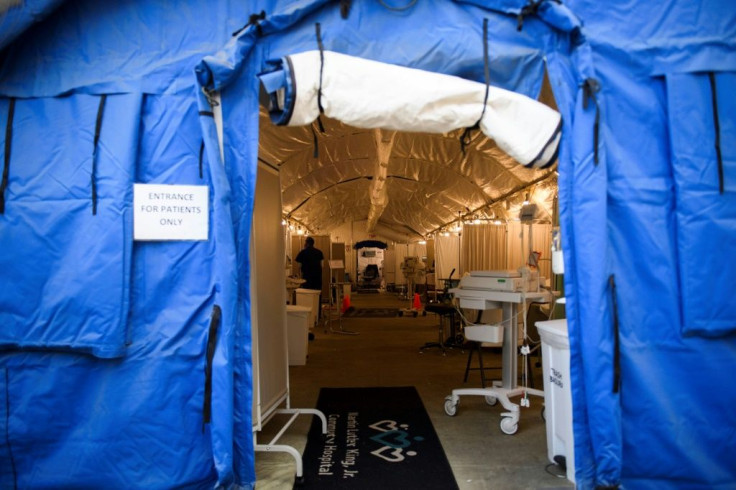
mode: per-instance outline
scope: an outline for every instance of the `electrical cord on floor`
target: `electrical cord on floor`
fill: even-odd
[[[561,466],[555,463],[550,463],[545,466],[545,471],[551,475],[561,479],[566,478],[566,474],[564,473],[557,473],[550,471],[550,468],[553,467],[560,469],[562,468]]]

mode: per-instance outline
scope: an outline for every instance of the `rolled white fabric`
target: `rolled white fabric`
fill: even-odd
[[[320,88],[320,69],[322,67],[321,102],[325,115],[356,127],[390,129],[413,132],[444,133],[455,129],[473,126],[482,114],[486,88],[484,84],[452,76],[363,59],[328,51],[323,51],[324,63],[320,62],[320,51],[309,51],[284,57],[276,70],[260,75],[264,87],[272,96],[271,117],[278,124],[296,126],[310,124],[319,116],[318,95]],[[479,128],[504,151],[521,164],[528,167],[543,168],[554,162],[560,140],[561,124],[560,114],[544,104],[523,95],[490,86],[484,114]]]

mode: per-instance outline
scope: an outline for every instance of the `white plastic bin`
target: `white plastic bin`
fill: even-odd
[[[319,302],[320,290],[314,290],[310,289],[298,288],[296,291],[296,304],[299,306],[309,307],[311,311],[309,319],[309,329],[312,329],[317,323],[320,305]]]
[[[308,324],[311,311],[310,307],[294,305],[286,305],[287,327],[288,351],[288,361],[289,365],[306,365],[308,349]]]
[[[572,409],[570,379],[570,353],[567,320],[561,319],[549,321],[537,322],[536,326],[541,337],[544,385],[545,412],[548,459],[555,463],[554,456],[565,456],[567,480],[575,483],[574,443],[572,424]]]

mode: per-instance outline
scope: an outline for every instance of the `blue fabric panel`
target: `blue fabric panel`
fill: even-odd
[[[698,337],[667,345],[626,342],[622,349],[622,372],[626,373],[624,381],[622,425],[624,459],[622,484],[626,488],[643,488],[732,489],[736,480],[736,444],[734,440],[736,413],[732,370],[723,368],[733,364],[736,353],[736,342],[714,343],[708,339]]]
[[[213,388],[212,398],[213,416],[211,428],[214,461],[218,476],[218,485],[226,486],[232,483],[248,489],[252,478],[244,481],[241,467],[246,466],[252,474],[254,466],[253,440],[250,434],[252,407],[252,394],[250,322],[238,321],[239,274],[237,268],[232,266],[238,261],[231,210],[232,200],[228,176],[220,156],[220,149],[214,119],[208,114],[212,111],[201,91],[197,91],[196,101],[200,112],[200,123],[201,133],[204,137],[207,160],[213,163],[209,168],[213,197],[211,203],[213,214],[211,235],[217,244],[217,252],[214,256],[213,273],[223,317],[213,364],[212,384]],[[245,424],[240,423],[241,418],[245,418]]]
[[[573,162],[571,158],[573,139],[573,123],[579,91],[578,73],[570,58],[564,53],[549,53],[548,58],[548,69],[556,102],[562,114],[563,128],[559,154],[559,168],[558,184],[560,215],[560,224],[565,257],[565,267],[567,272],[564,276],[566,296],[566,307],[571,356],[570,365],[570,373],[573,407],[573,424],[575,447],[576,482],[582,488],[592,487],[595,480],[595,460],[589,428],[587,404],[587,391],[585,383],[583,353],[581,346],[581,328],[576,306],[578,301],[576,277],[571,271],[577,270],[577,262],[574,253],[576,240],[573,231],[575,184]],[[590,117],[585,120],[590,124]]]
[[[635,72],[640,75],[659,75],[677,72],[703,71],[707,70],[736,71],[736,61],[733,56],[736,46],[736,8],[731,0],[662,0],[655,2],[602,2],[598,0],[571,0],[564,3],[584,21],[586,34],[596,50],[616,58],[625,55],[626,65],[621,68],[628,73]]]
[[[594,161],[594,132],[596,107],[591,99],[584,108],[584,91],[579,89],[575,100],[571,148],[572,176],[571,233],[562,237],[568,239],[572,260],[571,268],[566,264],[566,282],[569,276],[576,288],[570,290],[566,284],[568,322],[572,321],[571,349],[575,346],[579,349],[581,366],[571,367],[571,386],[577,395],[573,402],[576,412],[585,411],[588,424],[574,426],[576,441],[576,454],[590,454],[595,462],[595,477],[589,486],[616,485],[620,477],[620,420],[616,401],[617,397],[612,391],[613,377],[613,330],[609,307],[611,294],[608,288],[606,222],[607,209],[606,188],[608,151],[606,133],[601,134],[598,165]],[[596,94],[602,113],[606,114],[607,94],[603,91]],[[581,446],[589,439],[591,447],[579,447],[577,438],[580,430],[588,433],[580,439]],[[580,384],[582,391],[575,387],[576,382]],[[585,489],[585,479],[581,483]]]
[[[233,196],[232,208],[233,226],[238,253],[237,260],[238,282],[240,289],[237,306],[240,323],[234,342],[233,365],[235,380],[233,407],[234,413],[234,432],[238,434],[251,434],[253,425],[252,418],[253,395],[252,388],[251,315],[250,291],[251,267],[248,260],[257,168],[258,142],[258,79],[256,75],[256,63],[252,62],[245,66],[237,82],[222,91],[222,112],[225,123],[223,132],[225,161]],[[237,483],[248,488],[255,487],[255,470],[252,438],[241,437],[234,440],[234,469]]]
[[[39,348],[84,351],[100,357],[123,356],[126,345],[131,245],[131,221],[130,210],[132,174],[136,156],[140,99],[133,96],[109,96],[105,104],[96,158],[97,214],[93,215],[91,181],[96,121],[101,97],[78,95],[64,98],[20,100],[16,102],[8,183],[5,193],[5,213],[0,216],[0,268],[3,278],[0,288],[0,348]],[[4,109],[7,114],[9,101],[4,99]]]
[[[17,488],[170,488],[174,486],[210,489],[215,478],[201,418],[202,370],[192,369],[193,351],[189,356],[144,356],[123,361],[97,360],[84,356],[31,354],[2,357],[2,361],[9,372],[9,432],[17,477]],[[3,488],[14,488],[12,474],[2,473],[0,483]]]
[[[0,10],[2,10],[0,17],[0,48],[1,50],[32,25],[50,14],[64,0],[25,0],[14,5],[10,2],[5,2]]]
[[[712,93],[709,77],[706,73],[693,74],[674,74],[667,76],[668,111],[672,152],[672,164],[676,195],[677,236],[680,280],[682,291],[683,334],[719,335],[736,332],[736,317],[732,289],[736,275],[736,263],[729,256],[736,247],[736,98],[732,95],[736,89],[736,73],[718,73],[714,75],[717,94]],[[719,167],[715,144],[718,135],[720,142],[724,193],[719,192]],[[714,94],[718,103],[717,113],[719,128],[717,136],[714,114]]]
[[[6,48],[6,56],[0,65],[0,93],[20,97],[43,97],[54,96],[72,91],[94,93],[136,92],[159,93],[190,93],[195,84],[192,69],[205,53],[215,52],[227,42],[233,32],[244,25],[252,11],[245,9],[242,2],[228,0],[216,2],[205,0],[151,0],[143,2],[135,0],[81,0],[62,4],[49,18],[32,26]]]

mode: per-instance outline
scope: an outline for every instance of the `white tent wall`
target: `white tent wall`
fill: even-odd
[[[517,269],[525,264],[529,253],[529,225],[516,221],[512,221],[507,224],[508,229],[507,238],[507,248],[508,252],[507,257],[506,269]],[[537,223],[532,224],[532,250],[540,253],[539,269],[540,277],[551,278],[551,238],[552,228],[551,224]]]
[[[395,269],[396,285],[406,285],[406,279],[403,274],[400,266],[403,262],[404,258],[409,255],[408,250],[408,244],[397,244],[395,247]]]
[[[427,248],[426,243],[417,242],[413,242],[408,244],[407,255],[410,256],[416,256],[421,259],[427,256]]]
[[[280,223],[281,204],[278,173],[264,165],[259,165],[253,220],[253,229],[250,255],[252,267],[251,312],[253,328],[253,429],[259,431],[271,413],[288,397],[288,367],[285,300],[285,271],[283,265],[284,250],[282,246],[283,227]]]
[[[345,255],[345,273],[349,275],[350,279],[354,282],[357,278],[356,269],[357,260],[354,245],[356,242],[354,236],[352,223],[345,223],[340,226],[333,229],[329,234],[331,243],[344,243],[346,248]]]
[[[384,252],[384,267],[383,271],[385,284],[393,286],[396,284],[396,277],[397,271],[395,255],[395,245],[388,247]]]
[[[460,277],[460,241],[461,237],[457,235],[443,236],[435,236],[435,287],[440,288],[444,286],[443,282],[439,279],[444,279],[449,277],[450,273],[454,270],[453,278]]]
[[[463,227],[461,246],[461,273],[465,274],[475,270],[492,270],[505,269],[509,263],[506,226],[491,224],[468,224]]]

